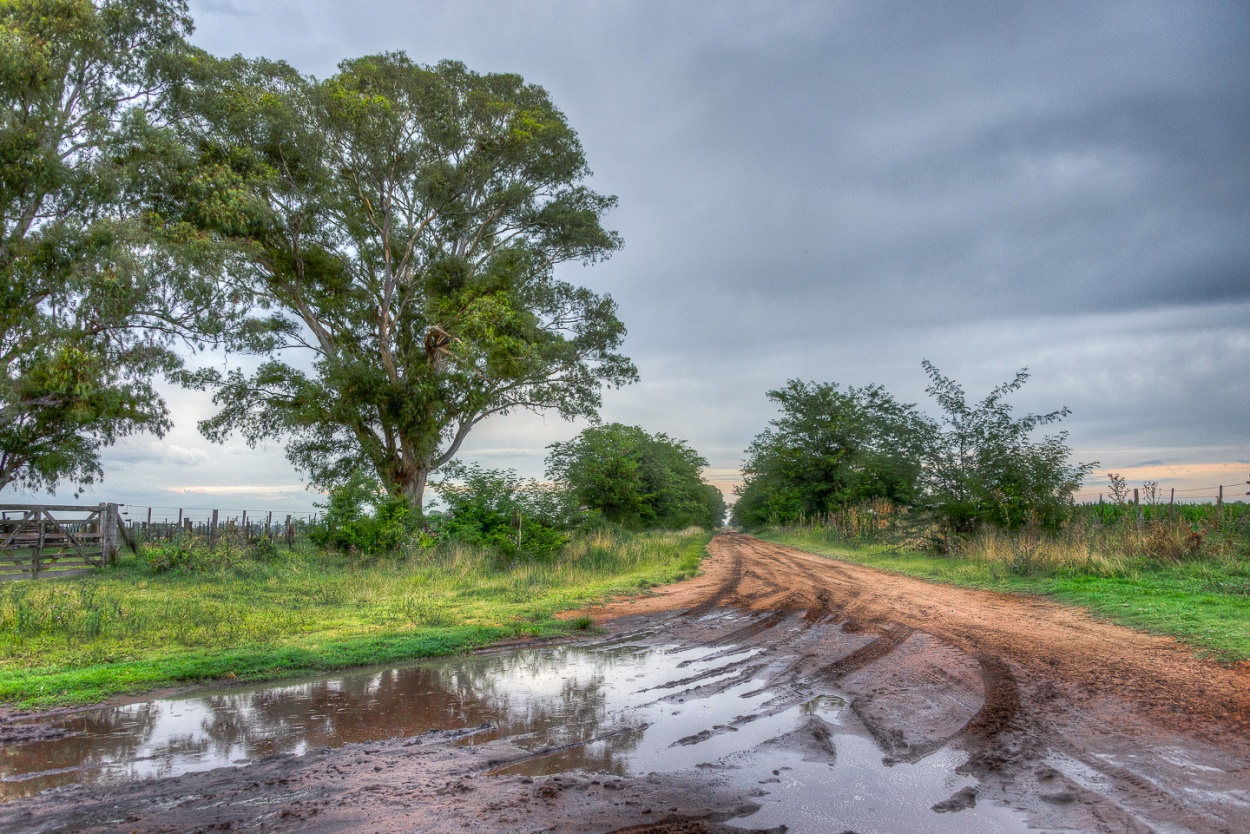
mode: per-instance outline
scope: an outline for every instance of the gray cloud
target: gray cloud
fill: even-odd
[[[1020,397],[1020,408],[1072,407],[1071,440],[1083,457],[1116,466],[1246,459],[1250,394],[1250,39],[1250,5],[1230,2],[1019,3],[1015,4],[620,2],[338,2],[281,0],[247,7],[248,26],[238,26],[238,4],[192,1],[199,44],[212,51],[278,57],[323,77],[344,57],[400,48],[422,63],[455,57],[482,71],[515,71],[549,90],[582,137],[599,189],[621,198],[609,222],[623,233],[627,248],[607,263],[562,274],[617,298],[644,382],[605,395],[604,416],[687,438],[719,468],[731,468],[772,413],[763,392],[791,378],[883,383],[906,400],[924,402],[923,356],[979,393],[1027,364],[1035,375]],[[572,435],[581,425],[524,417],[484,424],[466,449],[486,462],[540,475],[545,445]],[[178,446],[198,449],[192,422],[210,407],[200,398],[174,399]],[[244,451],[206,447],[217,478],[252,478]],[[266,483],[292,484],[277,447],[262,456]]]

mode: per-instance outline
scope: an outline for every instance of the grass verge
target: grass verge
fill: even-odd
[[[0,585],[0,703],[24,709],[91,703],[109,696],[167,686],[218,680],[263,681],[314,672],[448,654],[516,636],[552,636],[587,624],[557,622],[554,613],[693,576],[702,560],[709,535],[689,531],[632,535],[598,534],[576,539],[551,559],[503,562],[489,552],[453,546],[369,561],[307,549],[255,559],[225,550],[173,560],[186,567],[153,571],[152,564],[169,565],[167,554],[151,553],[93,575],[59,580],[18,581]]]
[[[1011,593],[1044,595],[1059,601],[1084,607],[1099,617],[1122,625],[1176,638],[1197,649],[1199,654],[1226,662],[1250,660],[1250,564],[1245,560],[1196,560],[1168,564],[1146,561],[1121,566],[1107,575],[1095,575],[1073,568],[1036,569],[1034,575],[1021,575],[994,561],[903,551],[883,545],[854,546],[833,542],[819,532],[791,530],[761,532],[762,538],[806,551],[919,578],[961,586]]]

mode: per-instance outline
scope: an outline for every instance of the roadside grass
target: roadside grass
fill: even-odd
[[[1084,607],[1102,619],[1157,634],[1175,637],[1198,650],[1198,654],[1226,662],[1250,660],[1250,558],[1229,547],[1219,554],[1171,560],[1115,552],[1108,555],[1089,549],[1064,549],[1062,542],[990,534],[989,540],[975,541],[960,555],[943,555],[900,549],[892,545],[847,543],[825,529],[785,528],[760,532],[761,538],[818,554],[937,582],[1010,593],[1043,595],[1059,601]]]
[[[551,558],[503,560],[489,551],[450,545],[372,559],[328,553],[308,547],[258,554],[225,545],[210,554],[199,542],[185,541],[150,547],[97,574],[60,580],[15,581],[0,585],[0,703],[26,709],[90,703],[112,695],[213,680],[261,681],[327,670],[447,654],[519,636],[549,636],[589,627],[586,621],[558,622],[553,614],[623,593],[634,593],[696,574],[710,535],[692,530],[679,533],[620,534],[605,532],[579,537]]]

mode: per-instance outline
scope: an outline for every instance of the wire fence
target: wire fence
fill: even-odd
[[[1250,480],[1240,482],[1200,487],[1178,488],[1164,487],[1155,482],[1147,481],[1140,487],[1132,488],[1132,503],[1204,503],[1213,502],[1218,504],[1230,501],[1240,500],[1250,495]],[[1109,489],[1099,490],[1087,489],[1073,496],[1077,503],[1102,503],[1107,500],[1112,500],[1112,494]]]

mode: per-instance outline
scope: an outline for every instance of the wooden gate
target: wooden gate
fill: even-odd
[[[118,550],[118,505],[102,503],[96,506],[0,504],[0,581],[77,575],[112,562]]]

